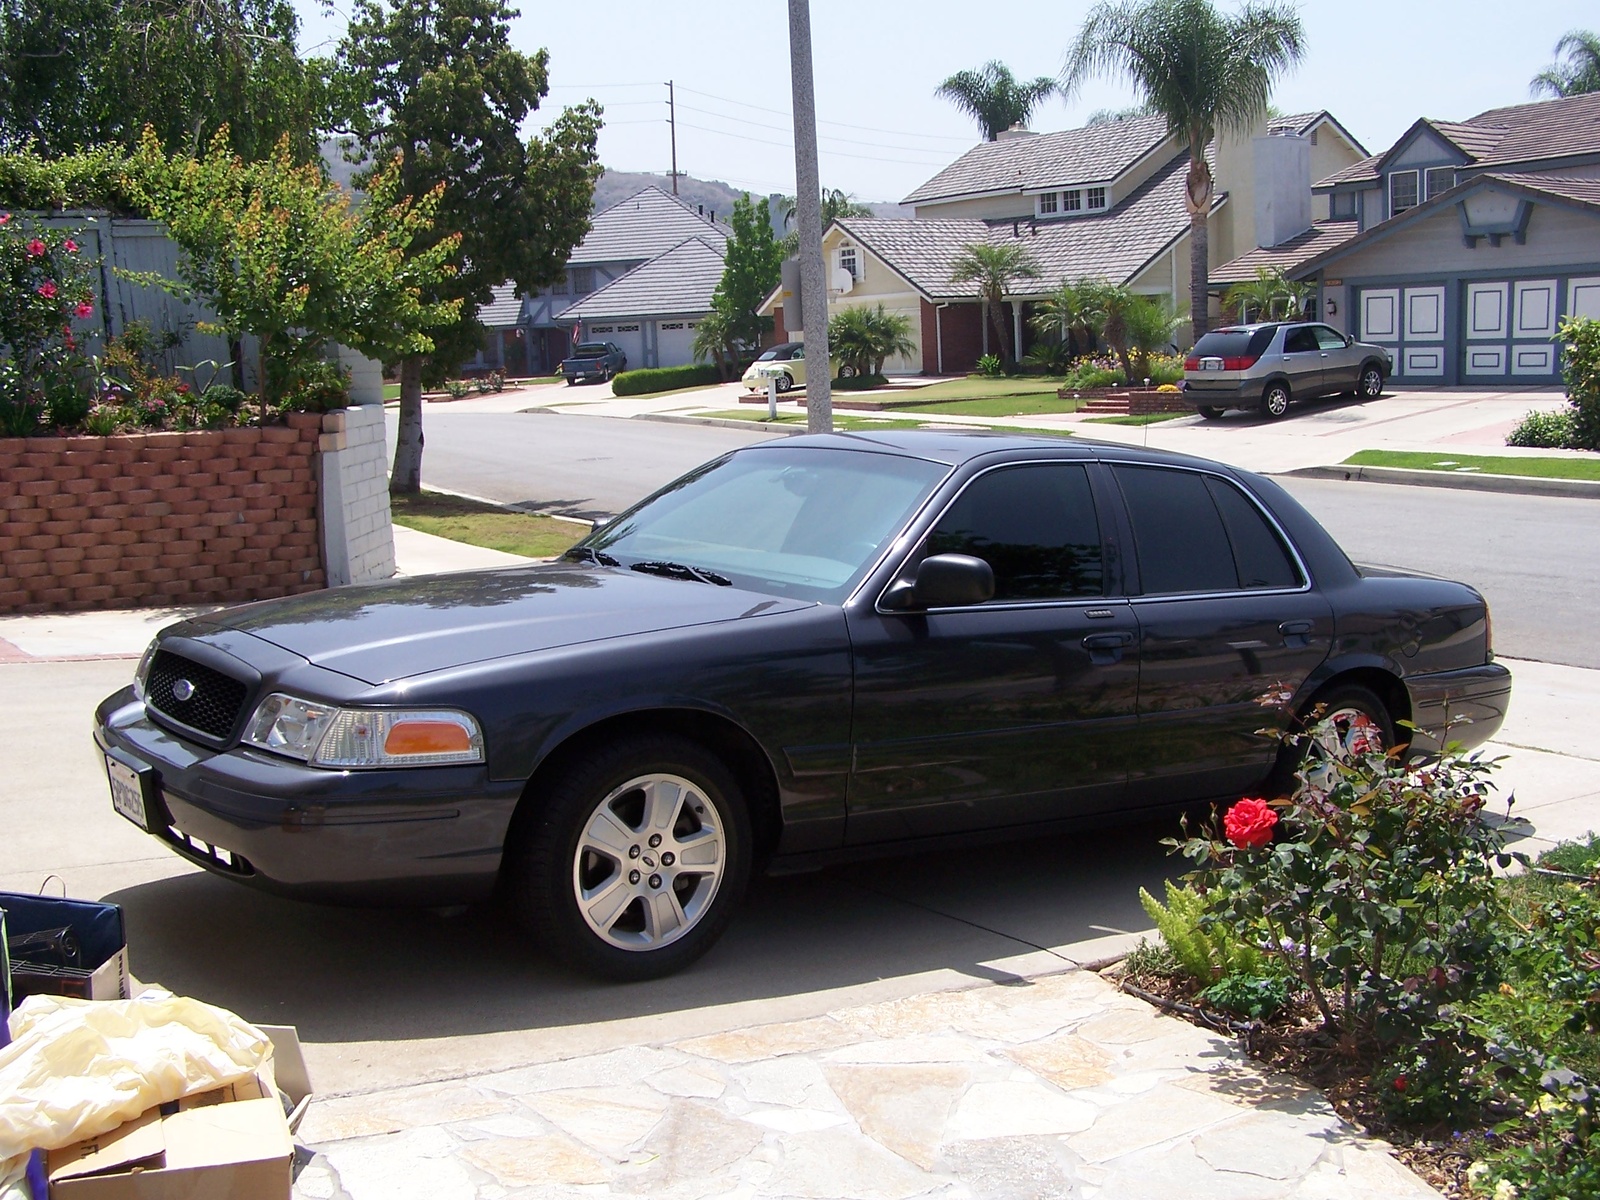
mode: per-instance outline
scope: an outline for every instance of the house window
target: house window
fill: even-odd
[[[595,269],[591,267],[580,267],[572,270],[570,274],[574,294],[581,295],[592,293],[595,289]]]
[[[1330,215],[1332,219],[1353,219],[1356,215],[1356,196],[1354,192],[1333,193],[1330,200]]]
[[[1455,180],[1455,171],[1453,167],[1434,167],[1426,170],[1426,198],[1430,199],[1454,186]]]
[[[1393,216],[1419,204],[1419,172],[1415,170],[1393,172],[1390,176],[1390,215]]]
[[[1082,190],[1069,190],[1062,194],[1064,211],[1073,212],[1082,211]]]
[[[1038,199],[1038,210],[1041,215],[1055,214],[1058,210],[1058,196],[1056,192],[1041,194]]]
[[[852,279],[859,281],[862,277],[857,249],[848,245],[838,250],[838,264],[840,269],[848,272]]]
[[[1087,190],[1087,207],[1091,210],[1099,210],[1106,208],[1106,187],[1092,187]]]
[[[563,274],[559,279],[555,281],[550,290],[552,295],[568,295],[569,289],[568,274]]]

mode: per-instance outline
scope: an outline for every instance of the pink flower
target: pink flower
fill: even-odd
[[[81,302],[75,306],[74,314],[80,319],[84,319],[90,317],[93,313],[93,305],[87,302]]]
[[[11,219],[11,213],[0,213],[0,226],[7,224]]]
[[[47,248],[44,242],[37,238],[33,238],[27,244],[26,248],[29,255],[36,257],[44,255]]]
[[[57,295],[57,288],[55,283],[47,280],[39,285],[36,289],[38,294],[47,299],[54,299]]]
[[[74,240],[69,238],[64,241],[63,246],[70,253],[75,253],[79,251],[79,246]]]

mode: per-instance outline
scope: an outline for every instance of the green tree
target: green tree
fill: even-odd
[[[1025,126],[1039,104],[1058,90],[1057,81],[1049,77],[1039,77],[1029,81],[1018,81],[1004,64],[992,59],[977,70],[964,70],[948,77],[935,90],[935,96],[949,100],[976,120],[987,141],[996,141],[1001,133],[1015,126]]]
[[[763,334],[773,328],[772,318],[759,316],[759,308],[780,281],[783,252],[773,233],[769,204],[765,198],[754,204],[747,193],[736,200],[730,219],[733,235],[727,242],[724,272],[713,296],[713,306],[726,317],[732,341],[746,350],[757,346]]]
[[[1130,385],[1151,375],[1150,356],[1167,352],[1171,348],[1176,329],[1187,319],[1178,313],[1171,301],[1163,296],[1135,295],[1133,304],[1129,306],[1124,317],[1126,340],[1131,352],[1133,372],[1128,379]]]
[[[916,345],[911,338],[911,321],[902,314],[891,313],[880,303],[873,308],[854,306],[844,308],[831,319],[828,326],[828,343],[833,356],[863,377],[882,376],[884,362],[891,357],[906,357],[915,353]]]
[[[1236,284],[1223,295],[1223,306],[1237,312],[1241,321],[1260,320],[1293,319],[1303,316],[1306,304],[1314,290],[1313,284],[1288,280],[1279,269],[1258,268],[1254,279]]]
[[[164,149],[198,154],[222,126],[230,130],[231,147],[250,160],[267,157],[285,134],[298,161],[314,157],[325,118],[325,63],[303,61],[294,49],[299,23],[290,0],[231,0],[220,5],[193,0],[0,0],[0,146],[14,148],[32,142],[47,157],[102,143],[134,149],[146,124],[153,128]]]
[[[1588,30],[1576,29],[1565,34],[1556,44],[1553,51],[1558,60],[1533,78],[1530,85],[1531,94],[1535,96],[1563,97],[1600,91],[1600,35]]]
[[[199,299],[217,316],[211,327],[235,340],[246,334],[259,338],[264,400],[278,399],[301,373],[334,341],[378,358],[425,352],[432,347],[430,332],[455,320],[460,300],[429,298],[452,272],[457,239],[431,236],[442,188],[415,199],[400,194],[397,162],[371,174],[364,203],[356,209],[341,188],[329,189],[317,164],[296,165],[286,136],[268,159],[249,163],[231,151],[226,129],[214,133],[209,150],[200,158],[166,154],[152,129],[132,161],[130,186],[151,218],[162,222],[181,250],[178,266],[182,287],[146,275],[139,281],[180,290]]]
[[[982,303],[987,311],[996,334],[1002,362],[1009,368],[1015,363],[1010,330],[1004,318],[1004,302],[1014,280],[1038,278],[1040,271],[1021,242],[1004,241],[997,243],[970,243],[964,246],[952,266],[951,279],[952,283],[973,282],[978,284]]]
[[[720,379],[727,381],[729,364],[736,359],[737,354],[731,321],[727,312],[722,308],[714,305],[713,309],[698,321],[692,345],[692,353],[697,360],[710,360],[715,364]]]
[[[1274,79],[1299,61],[1305,50],[1305,31],[1296,11],[1275,1],[1248,4],[1236,17],[1219,13],[1210,0],[1123,0],[1099,3],[1090,11],[1068,56],[1063,85],[1069,95],[1093,74],[1114,74],[1130,79],[1143,104],[1166,118],[1168,129],[1186,139],[1190,152],[1185,199],[1190,221],[1192,335],[1197,339],[1209,328],[1208,299],[1209,240],[1208,220],[1215,193],[1214,180],[1204,152],[1218,132],[1246,133],[1268,114]]]
[[[1094,336],[1097,294],[1103,285],[1102,281],[1085,278],[1075,281],[1062,280],[1053,292],[1035,305],[1030,323],[1035,332],[1043,338],[1086,352],[1090,349]]]
[[[857,202],[854,196],[839,189],[824,189],[822,195],[822,227],[824,231],[836,220],[844,218],[861,218],[874,216],[872,209],[864,204]],[[784,196],[780,203],[780,212],[783,228],[787,231],[780,244],[783,258],[793,257],[798,254],[798,230],[791,228],[797,216],[797,202],[794,196]]]
[[[509,23],[515,12],[499,0],[396,0],[391,8],[378,0],[359,0],[338,55],[340,92],[347,110],[345,125],[362,157],[384,163],[398,156],[400,192],[414,196],[429,195],[442,186],[434,230],[414,242],[408,254],[428,254],[441,239],[460,235],[459,272],[438,278],[425,295],[428,302],[458,301],[458,313],[452,325],[434,332],[432,353],[412,349],[398,356],[401,398],[391,492],[404,495],[420,491],[423,441],[421,396],[424,379],[440,381],[483,345],[484,331],[475,313],[508,278],[530,292],[559,279],[571,250],[588,231],[594,184],[601,173],[595,151],[602,109],[591,101],[565,110],[541,133],[524,142],[518,132],[548,91],[548,52],[522,53],[511,46]]]

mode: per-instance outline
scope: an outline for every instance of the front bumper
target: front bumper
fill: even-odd
[[[209,870],[264,889],[301,898],[353,902],[437,905],[469,902],[488,896],[496,881],[507,827],[523,789],[520,781],[491,782],[483,765],[356,771],[322,770],[242,746],[217,752],[180,738],[151,721],[130,687],[106,699],[96,711],[94,737],[101,750],[146,772],[145,799],[151,833],[182,857]]]
[[[1492,663],[1486,665],[1445,672],[1407,677],[1404,682],[1411,700],[1412,720],[1416,727],[1413,740],[1413,750],[1436,754],[1447,745],[1457,744],[1464,749],[1473,749],[1492,739],[1504,722],[1511,695],[1512,675],[1502,664]]]

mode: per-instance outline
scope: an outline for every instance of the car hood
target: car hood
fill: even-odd
[[[172,632],[203,636],[207,628],[243,631],[326,668],[374,685],[424,673],[529,652],[656,631],[745,619],[810,607],[812,603],[742,590],[581,564],[556,563],[410,578],[339,588],[240,607],[199,619]]]

